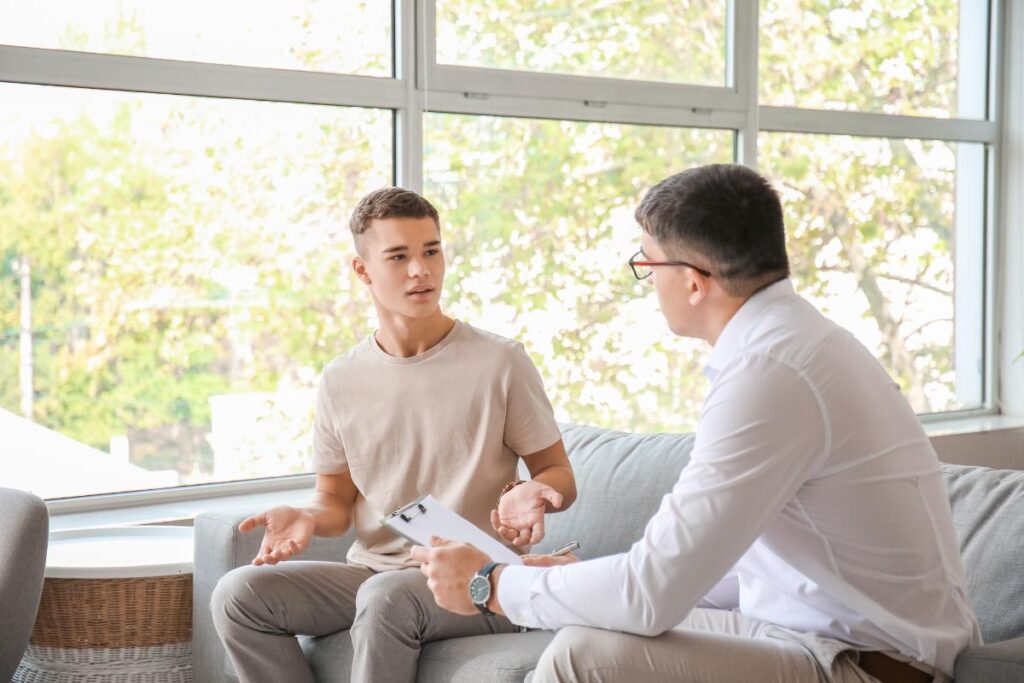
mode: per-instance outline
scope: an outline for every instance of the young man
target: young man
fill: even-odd
[[[635,545],[627,553],[583,562],[547,560],[551,567],[500,567],[491,573],[490,608],[525,626],[561,630],[541,659],[533,681],[659,680],[714,681],[948,681],[958,652],[980,641],[979,628],[971,609],[940,466],[916,416],[884,370],[863,346],[797,295],[790,282],[780,201],[767,181],[742,165],[716,165],[692,169],[662,181],[647,194],[635,214],[644,231],[641,252],[630,262],[638,279],[651,275],[666,322],[676,335],[705,339],[713,348],[706,372],[712,383],[698,423],[692,458]],[[466,586],[486,559],[473,547],[439,540],[435,548],[413,548],[439,604],[458,613],[468,613]]]
[[[351,261],[356,275],[368,288],[380,319],[377,332],[326,366],[320,384],[314,427],[315,502],[307,508],[276,507],[242,522],[241,532],[265,527],[263,543],[251,566],[236,569],[222,578],[214,592],[211,607],[216,628],[243,683],[314,681],[294,635],[325,635],[349,628],[354,652],[352,681],[414,681],[422,641],[516,630],[508,619],[481,611],[461,617],[438,608],[409,553],[409,543],[380,524],[381,517],[427,493],[517,548],[542,540],[544,512],[567,508],[575,499],[575,483],[541,378],[521,345],[447,317],[438,306],[446,269],[437,211],[425,198],[402,188],[387,188],[366,195],[352,213],[351,225],[357,253]],[[341,536],[352,524],[357,536],[346,562],[280,562],[299,555],[314,535]],[[523,483],[515,477],[520,456],[528,467],[532,479]]]

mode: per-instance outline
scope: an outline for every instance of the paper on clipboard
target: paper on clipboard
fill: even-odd
[[[430,547],[430,537],[435,536],[471,544],[489,556],[492,561],[508,564],[522,565],[520,556],[458,514],[449,509],[430,495],[426,495],[396,511],[381,521],[384,525],[418,545]]]

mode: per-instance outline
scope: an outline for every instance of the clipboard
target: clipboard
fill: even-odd
[[[522,565],[521,557],[504,545],[458,514],[448,508],[428,494],[400,508],[381,520],[381,524],[386,526],[415,544],[430,547],[430,537],[434,535],[444,538],[471,544],[489,556],[492,561],[505,564]]]

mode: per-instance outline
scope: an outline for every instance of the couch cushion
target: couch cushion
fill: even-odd
[[[1024,472],[945,464],[942,469],[948,492],[966,573],[969,592],[986,644],[1024,636],[1024,610],[1019,608],[1024,589],[1024,478]]]
[[[300,645],[314,675],[315,680],[319,682],[338,681],[350,681],[353,658],[353,649],[348,629],[327,636],[319,637],[299,636]]]
[[[590,426],[561,424],[563,439],[575,473],[578,497],[571,509],[546,517],[547,534],[533,552],[548,552],[572,540],[580,541],[581,547],[576,554],[585,559],[624,552],[641,537],[647,522],[657,509],[663,496],[671,490],[683,468],[689,461],[694,439],[692,434],[647,434],[616,432]]]
[[[424,647],[419,658],[417,679],[418,683],[477,683],[484,681],[519,683],[534,669],[543,651],[555,635],[548,631],[532,631],[527,633],[497,634],[450,639],[431,643]]]
[[[534,667],[544,649],[553,637],[553,633],[545,631],[533,631],[526,633],[500,634],[449,639],[430,643],[424,646],[419,659],[417,681],[426,682],[478,683],[484,681],[519,683]],[[300,643],[317,681],[349,681],[353,657],[350,635],[347,630],[320,638],[300,637]]]
[[[955,683],[1018,683],[1024,680],[1024,637],[1013,640],[967,649],[957,657],[955,668]]]

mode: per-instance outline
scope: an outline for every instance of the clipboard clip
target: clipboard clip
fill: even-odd
[[[426,507],[419,501],[416,501],[398,509],[391,513],[391,517],[397,516],[405,522],[409,522],[415,517],[426,513],[427,511]]]

